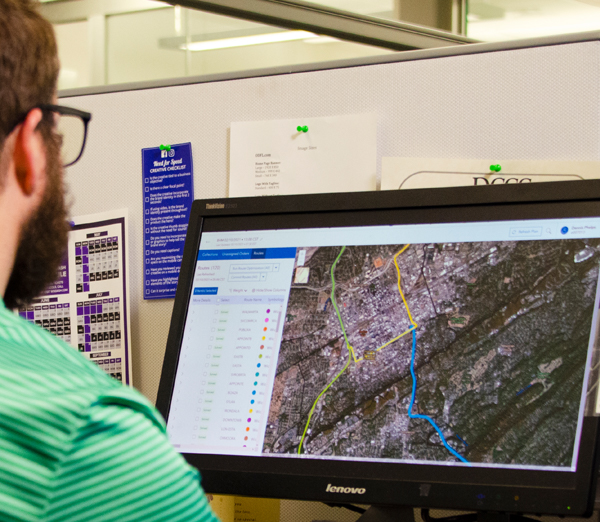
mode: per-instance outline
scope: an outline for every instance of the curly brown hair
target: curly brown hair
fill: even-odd
[[[51,103],[55,93],[59,69],[56,41],[52,25],[38,13],[38,1],[28,0],[0,0],[0,147],[17,122],[32,108],[39,104]]]

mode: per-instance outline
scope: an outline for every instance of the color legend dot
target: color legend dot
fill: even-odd
[[[261,367],[261,363],[258,363],[257,366],[259,369]]]
[[[256,402],[253,400],[250,401],[252,405],[253,404]]]
[[[270,313],[270,309],[268,309],[267,308],[266,313]]]
[[[257,378],[259,376],[259,372],[258,371],[255,375]]]
[[[268,323],[269,321],[268,317],[267,319],[266,317],[265,322]]]
[[[256,395],[256,391],[255,389],[252,393],[252,395]]]
[[[262,358],[262,354],[260,354],[259,357],[260,360]]]
[[[250,422],[251,422],[251,418],[248,418],[247,421]]]

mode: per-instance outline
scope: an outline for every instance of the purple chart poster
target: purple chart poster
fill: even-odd
[[[126,384],[132,384],[131,352],[129,338],[129,316],[127,254],[127,210],[73,218],[74,225],[69,235],[68,247],[64,261],[59,269],[56,281],[28,307],[17,311],[21,317],[49,331],[72,346],[114,378]]]

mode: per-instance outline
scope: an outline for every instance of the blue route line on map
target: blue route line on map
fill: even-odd
[[[530,383],[529,385],[519,391],[518,391],[516,395],[518,396],[525,392],[528,389],[533,386],[533,383]]]
[[[449,445],[440,429],[436,424],[429,416],[420,414],[413,414],[412,410],[414,403],[416,392],[416,384],[417,382],[414,370],[414,365],[416,349],[416,329],[413,329],[412,334],[413,339],[410,370],[413,380],[411,401],[409,406],[408,413],[409,417],[412,418],[424,419],[428,421],[438,433],[445,447],[449,451],[460,460],[466,464],[470,464],[468,460],[467,460],[457,452]]]
[[[454,435],[462,442],[467,446],[468,446],[468,443],[457,434],[455,433]]]

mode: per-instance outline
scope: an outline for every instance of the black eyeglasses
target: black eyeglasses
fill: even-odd
[[[59,135],[61,139],[61,156],[64,168],[70,166],[79,160],[83,152],[86,143],[88,123],[91,119],[91,113],[68,107],[50,104],[41,104],[29,109],[39,108],[47,116],[52,116],[51,124]],[[29,110],[16,121],[12,127],[12,129],[25,121]]]
[[[58,116],[56,120],[56,130],[61,137],[61,155],[64,168],[70,166],[77,162],[83,153],[86,141],[88,124],[91,119],[91,113],[68,107],[49,104],[41,104],[35,107],[47,113],[51,113]]]

